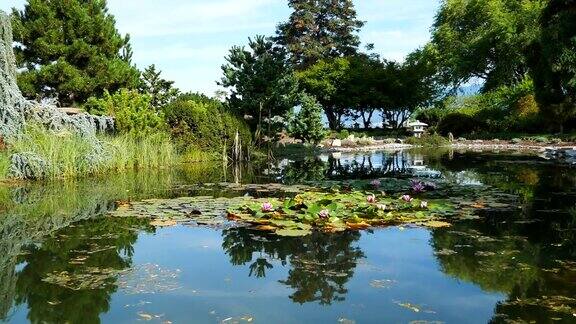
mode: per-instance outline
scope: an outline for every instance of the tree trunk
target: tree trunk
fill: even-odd
[[[325,113],[327,117],[329,125],[329,128],[332,130],[337,130],[339,126],[339,119],[338,117],[332,108],[326,108],[325,111]]]

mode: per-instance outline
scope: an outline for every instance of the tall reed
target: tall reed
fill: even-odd
[[[9,175],[10,155],[17,153],[37,156],[47,163],[42,165],[44,179],[55,179],[81,177],[87,175],[101,174],[112,171],[123,171],[133,169],[164,168],[177,163],[177,157],[174,152],[174,148],[167,134],[159,133],[146,136],[136,136],[128,134],[123,134],[115,136],[100,136],[99,140],[102,146],[102,150],[95,150],[92,141],[74,132],[54,132],[39,126],[27,126],[22,136],[10,142],[6,150],[0,154],[0,175],[5,178]]]

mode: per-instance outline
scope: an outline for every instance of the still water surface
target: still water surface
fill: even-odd
[[[435,152],[378,152],[284,160],[265,166],[231,170],[219,166],[197,165],[163,173],[126,175],[61,184],[6,187],[0,190],[0,321],[15,323],[135,323],[431,323],[576,323],[576,169],[522,154]],[[243,228],[208,228],[183,226],[155,229],[146,220],[110,218],[103,215],[119,200],[206,194],[196,183],[241,180],[245,183],[283,182],[290,185],[313,181],[366,179],[408,176],[440,177],[472,186],[489,185],[519,196],[522,207],[516,212],[482,213],[478,219],[458,221],[451,228],[433,229],[410,227],[392,227],[370,231],[333,234],[316,233],[303,238],[282,238]],[[217,195],[231,195],[244,193],[212,192]],[[71,279],[58,281],[62,274]]]

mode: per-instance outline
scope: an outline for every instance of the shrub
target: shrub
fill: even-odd
[[[166,124],[164,116],[162,112],[158,112],[151,106],[151,96],[132,90],[123,89],[111,95],[106,91],[102,99],[90,98],[84,109],[91,113],[96,113],[109,115],[115,117],[115,122],[116,130],[121,133],[129,133],[136,136],[145,136],[154,133],[161,132],[166,130]]]
[[[438,147],[447,145],[449,143],[447,139],[441,136],[434,134],[432,135],[426,135],[420,138],[415,137],[411,137],[407,138],[405,142],[408,144],[419,146],[432,147]]]
[[[316,98],[307,94],[302,94],[300,101],[301,108],[297,115],[290,120],[289,127],[289,134],[293,137],[309,143],[318,144],[327,135],[322,120],[323,107],[317,102]]]
[[[437,127],[437,132],[442,135],[447,136],[450,132],[456,137],[475,132],[481,129],[482,122],[475,117],[463,113],[457,112],[451,112],[442,118],[440,122]]]
[[[243,120],[226,110],[224,106],[218,101],[201,95],[191,94],[187,94],[182,96],[164,108],[164,112],[167,122],[171,129],[171,133],[179,151],[183,153],[200,149],[221,153],[225,147],[231,147],[237,131],[239,132],[240,138],[244,147],[251,145],[252,137],[248,126]]]
[[[540,110],[534,96],[533,84],[531,79],[527,78],[516,86],[504,86],[490,92],[464,97],[451,97],[435,107],[421,110],[417,112],[416,117],[430,125],[430,130],[446,135],[451,132],[456,136],[478,133],[534,132],[538,130],[540,123],[539,112]]]
[[[341,140],[347,139],[350,135],[349,131],[345,129],[343,130],[342,130],[337,134],[337,138]]]

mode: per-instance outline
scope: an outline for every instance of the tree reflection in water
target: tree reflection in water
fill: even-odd
[[[465,170],[475,170],[477,179],[506,191],[521,195],[523,207],[519,212],[499,213],[483,213],[481,219],[458,222],[451,228],[434,230],[432,234],[432,244],[443,272],[456,278],[474,283],[486,291],[506,293],[507,298],[496,305],[492,323],[528,322],[545,323],[573,323],[576,310],[576,199],[576,174],[573,170],[555,165],[501,162],[497,165],[484,159],[478,159],[468,165]],[[460,165],[445,164],[449,172],[458,171]],[[501,172],[487,172],[499,168]]]
[[[139,230],[153,230],[145,219],[113,219],[107,218],[86,221],[80,225],[70,226],[55,233],[40,244],[32,244],[24,247],[16,262],[24,267],[14,274],[15,284],[14,296],[10,296],[9,306],[13,299],[17,305],[26,304],[28,308],[28,320],[33,323],[100,323],[100,314],[110,311],[111,295],[118,290],[117,277],[113,275],[104,275],[99,279],[99,270],[108,271],[113,274],[117,271],[127,269],[132,266],[133,247]],[[52,275],[64,278],[63,285],[45,280]],[[97,280],[98,286],[80,289],[80,285],[85,285],[92,280]]]
[[[347,232],[331,234],[317,232],[305,237],[287,238],[263,234],[259,232],[243,228],[232,228],[223,231],[223,247],[233,265],[243,265],[251,263],[249,276],[265,277],[267,270],[273,267],[271,259],[280,261],[282,265],[290,265],[288,277],[280,282],[294,289],[294,293],[290,297],[294,302],[302,304],[312,302],[316,302],[325,305],[344,300],[347,293],[346,284],[353,277],[355,269],[359,260],[365,256],[356,243],[361,236],[360,232]]]
[[[370,179],[394,176],[401,176],[411,174],[414,166],[420,166],[424,162],[419,159],[423,156],[406,150],[400,150],[398,151],[392,151],[363,154],[346,154],[336,153],[323,157],[310,157],[293,161],[285,161],[284,165],[273,170],[282,181],[287,184],[300,184],[307,181],[340,180],[349,180]]]

